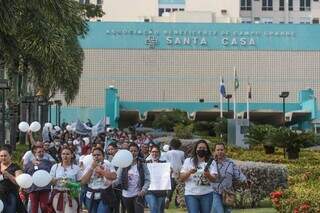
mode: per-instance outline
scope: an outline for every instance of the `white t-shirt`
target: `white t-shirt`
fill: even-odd
[[[67,180],[75,181],[79,181],[82,175],[82,173],[79,166],[78,166],[74,164],[65,168],[61,166],[61,163],[57,163],[59,164],[54,164],[51,169],[50,174],[53,178],[58,179],[57,183],[54,187],[54,189],[61,190],[66,190],[66,188],[64,186],[64,181]]]
[[[23,165],[25,165],[29,163],[30,162],[31,162],[36,159],[34,155],[31,150],[30,150],[26,152],[22,158],[23,162]],[[43,159],[48,160],[52,162],[55,162],[55,159],[49,154],[48,153],[44,153]]]
[[[138,192],[140,191],[139,188],[139,173],[137,168],[137,164],[136,164],[132,166],[131,167],[128,171],[128,189],[126,190],[122,190],[122,196],[128,198],[137,196]]]
[[[103,177],[98,177],[96,173],[94,171],[93,173],[88,184],[88,187],[92,189],[105,189],[109,187],[112,183],[113,182]],[[104,161],[101,166],[103,169],[104,170],[108,170],[111,172],[115,172],[115,169],[112,164],[108,161]],[[84,176],[91,168],[92,167],[87,167],[83,173]]]
[[[203,175],[205,167],[207,163],[206,162],[202,162],[198,164],[198,165],[196,173],[190,175],[190,176],[185,182],[185,195],[202,195],[207,194],[213,191],[211,184],[207,178]],[[194,166],[193,162],[191,158],[187,158],[184,162],[183,167],[182,165],[181,173],[186,173],[190,171],[190,170],[194,168]],[[213,161],[209,168],[209,171],[211,175],[217,175],[217,166],[215,161]]]
[[[174,177],[178,177],[179,174],[185,159],[185,153],[183,151],[179,150],[171,150],[166,153],[166,158],[167,162],[169,162],[171,166],[173,174],[172,172],[172,175]]]
[[[94,171],[88,183],[88,187],[92,189],[105,189],[109,187],[112,183],[112,181],[100,176],[100,178]],[[111,172],[115,172],[115,168],[113,166],[110,162],[105,160],[102,164],[101,166],[104,170],[108,170]],[[95,195],[94,199],[100,199],[101,197],[100,193],[95,193]],[[87,167],[83,173],[84,176],[91,168],[92,167]],[[88,191],[86,194],[87,197],[90,198],[92,193]]]

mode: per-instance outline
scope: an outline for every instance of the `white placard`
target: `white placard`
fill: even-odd
[[[150,174],[151,183],[149,189],[150,190],[171,190],[170,168],[170,163],[149,163],[147,164]]]

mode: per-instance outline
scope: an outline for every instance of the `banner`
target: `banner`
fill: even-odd
[[[148,190],[171,190],[170,168],[170,163],[149,163],[147,164],[150,174],[151,183]]]

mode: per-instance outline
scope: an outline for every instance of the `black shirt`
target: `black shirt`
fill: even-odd
[[[6,194],[10,192],[18,193],[19,186],[14,183],[10,181],[12,180],[6,179],[2,179],[4,180],[0,181],[0,195]],[[15,172],[18,170],[21,170],[19,166],[17,164],[13,163],[9,165],[9,167],[4,171],[6,171],[10,174],[14,176],[15,176]]]

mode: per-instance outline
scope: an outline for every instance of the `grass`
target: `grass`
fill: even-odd
[[[277,211],[273,208],[255,208],[253,209],[238,209],[232,210],[232,213],[276,213]],[[181,209],[171,208],[164,211],[167,213],[181,213],[188,212],[184,209]]]

